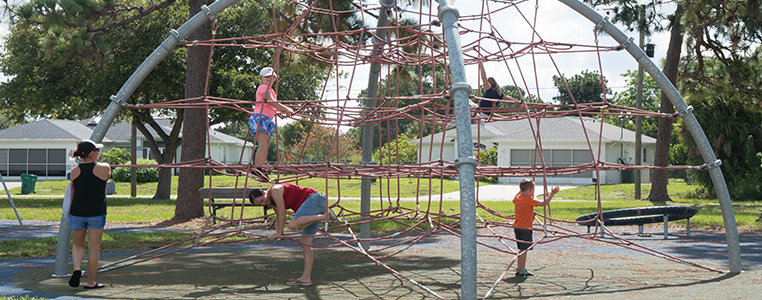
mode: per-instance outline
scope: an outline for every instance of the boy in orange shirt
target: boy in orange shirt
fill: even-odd
[[[522,254],[518,256],[516,276],[531,276],[535,275],[526,269],[526,258],[527,254],[526,250],[532,245],[532,225],[534,217],[534,207],[547,205],[555,194],[560,190],[559,186],[552,187],[551,191],[544,201],[534,200],[535,188],[535,183],[529,179],[524,179],[519,183],[520,191],[514,198],[513,202],[515,206],[515,214],[514,231],[516,236],[518,249]]]

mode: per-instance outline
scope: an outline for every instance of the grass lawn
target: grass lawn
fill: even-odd
[[[671,180],[668,189],[674,202],[667,203],[653,203],[649,201],[633,200],[634,184],[608,185],[601,186],[601,205],[603,210],[609,210],[648,206],[676,205],[691,206],[699,209],[699,213],[691,219],[692,229],[723,230],[724,226],[719,206],[716,199],[703,199],[691,198],[697,187],[685,184],[682,180]],[[112,224],[120,223],[127,224],[196,227],[203,223],[203,218],[186,222],[168,221],[173,218],[176,201],[171,199],[161,200],[110,196],[108,200],[109,209],[108,222]],[[553,200],[573,200],[552,202],[547,214],[555,219],[574,220],[579,216],[597,211],[596,186],[584,186],[560,191]],[[144,234],[106,234],[102,247],[104,252],[128,250],[149,249],[192,237],[196,233],[169,232]],[[14,197],[14,202],[22,218],[27,220],[60,221],[62,197]],[[39,239],[0,241],[0,259],[53,255],[56,247],[56,237]],[[342,210],[360,212],[360,200],[346,198],[359,197],[359,180],[342,180],[340,187],[336,182],[322,179],[300,180],[299,185],[312,187],[322,191],[327,190],[337,193],[329,196],[336,197],[341,192],[341,208],[333,208],[340,215]],[[400,179],[402,180],[378,181],[372,187],[373,198],[371,211],[390,206],[389,200],[379,201],[378,194],[386,196],[388,190],[393,195],[397,195],[398,185],[401,197],[415,197],[417,180]],[[734,202],[734,210],[739,230],[762,232],[762,223],[755,221],[762,210],[762,202]],[[401,207],[445,214],[456,214],[461,210],[459,201],[428,202],[425,196],[419,201],[399,201]],[[499,215],[508,216],[513,214],[514,207],[510,201],[483,201],[480,203],[499,214],[494,215],[481,208],[476,208],[479,218],[492,221],[506,221]],[[420,183],[422,191],[430,189],[437,195],[440,190],[445,193],[458,190],[458,182],[449,180],[428,182],[423,179]],[[67,181],[37,182],[36,194],[62,194]],[[371,223],[371,232],[397,232],[406,226],[392,221],[381,221]],[[0,219],[13,220],[15,215],[8,201],[0,200]],[[234,177],[215,178],[214,187],[235,186]],[[140,194],[152,194],[156,184],[140,184]],[[247,208],[243,217],[260,217],[263,210]],[[117,185],[119,195],[129,194],[129,184]],[[650,185],[642,185],[642,194],[645,198],[650,192]],[[670,222],[671,226],[685,227],[685,220]],[[218,215],[230,215],[230,208],[224,208]],[[546,209],[539,207],[535,211],[543,215]],[[359,226],[352,226],[353,232],[359,232]],[[402,223],[413,224],[416,220],[409,220]],[[397,201],[392,200],[390,205],[397,205]],[[424,222],[423,226],[428,228],[428,222]],[[235,213],[238,217],[240,210]]]

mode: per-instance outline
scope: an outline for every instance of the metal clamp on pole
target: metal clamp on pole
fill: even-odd
[[[620,45],[622,48],[626,48],[631,44],[633,43],[634,39],[633,37],[629,37],[625,42]]]
[[[609,24],[609,20],[608,16],[607,16],[603,18],[599,23],[595,25],[595,29],[598,30],[602,29],[608,22]]]
[[[464,164],[471,165],[475,167],[478,165],[478,162],[476,158],[472,156],[470,156],[463,158],[459,158],[455,159],[454,164],[455,167],[458,168],[462,165]]]
[[[201,8],[202,12],[203,11],[212,23],[213,21],[214,23],[215,17],[212,13],[210,9],[206,5],[202,5]]]
[[[676,113],[672,115],[673,118],[677,118],[679,117],[681,118],[690,113],[693,113],[691,112],[695,109],[691,106],[687,106],[686,109],[683,110]]]
[[[698,167],[699,170],[704,170],[716,168],[721,166],[722,164],[721,160],[717,159],[715,162],[711,163],[707,163]]]
[[[115,95],[111,95],[110,98],[111,101],[121,106],[127,108],[125,107],[129,104],[128,103],[120,99]]]
[[[455,17],[456,19],[460,17],[458,9],[454,6],[452,5],[446,5],[448,6],[441,7],[439,12],[438,13],[438,17],[440,21],[442,21],[442,17],[445,13],[449,12],[453,12],[455,15]]]
[[[454,95],[454,93],[458,90],[462,90],[466,91],[467,94],[471,94],[472,90],[471,86],[467,83],[463,82],[459,82],[453,84],[450,89],[450,95]]]
[[[185,43],[186,41],[186,40],[177,30],[173,29],[171,29],[170,32],[170,34],[174,37],[181,43]]]

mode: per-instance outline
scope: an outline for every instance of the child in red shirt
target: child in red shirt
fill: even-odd
[[[518,256],[516,276],[533,276],[534,274],[526,270],[526,255],[529,248],[532,244],[532,225],[534,217],[534,207],[547,205],[555,194],[560,190],[559,186],[552,187],[551,191],[544,201],[540,201],[534,198],[535,184],[531,179],[524,179],[519,183],[520,191],[514,198],[513,202],[515,206],[515,214],[514,231],[516,236],[518,249],[521,254]]]

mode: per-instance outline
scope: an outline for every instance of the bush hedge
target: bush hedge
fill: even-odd
[[[158,169],[153,167],[140,167],[136,168],[136,172],[137,182],[145,183],[146,182],[158,182]],[[112,174],[112,179],[116,182],[130,182],[130,168],[124,167],[119,167],[114,170]],[[157,165],[157,162],[155,160],[147,159],[141,159],[137,160],[137,165]]]

